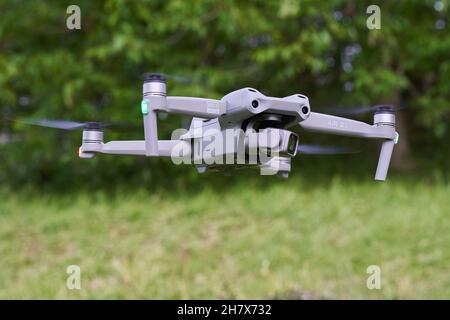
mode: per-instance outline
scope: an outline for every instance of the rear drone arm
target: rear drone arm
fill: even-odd
[[[335,134],[339,135],[368,138],[383,139],[380,155],[374,180],[385,181],[390,161],[394,146],[398,141],[398,134],[395,129],[395,118],[394,114],[388,112],[375,114],[374,121],[374,125],[370,125],[366,123],[359,121],[319,113],[311,112],[309,117],[298,124],[307,131]]]
[[[396,138],[395,126],[391,125],[370,125],[363,122],[345,118],[313,112],[311,112],[309,117],[305,120],[299,123],[301,127],[308,131],[334,134],[338,135],[371,138],[394,139]]]
[[[98,153],[118,155],[131,155],[146,156],[145,140],[139,140],[109,141],[111,142],[104,143],[100,140],[87,140],[83,139],[83,143],[79,150],[79,156],[83,158],[90,158],[94,156],[94,153]],[[185,157],[190,156],[190,146],[189,142],[178,140],[160,140],[158,143],[159,156],[166,157],[170,157],[174,156],[181,157]],[[173,153],[176,149],[178,151],[176,155]],[[90,134],[98,134],[98,132],[95,133],[91,132]],[[86,136],[83,133],[83,138]]]

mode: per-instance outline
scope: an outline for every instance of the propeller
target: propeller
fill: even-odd
[[[78,122],[67,120],[60,120],[38,119],[24,119],[15,121],[25,124],[57,129],[70,131],[74,130],[83,129],[102,129],[108,127],[112,127],[133,128],[138,126],[134,124],[122,122]]]
[[[390,105],[376,105],[372,106],[352,107],[347,108],[343,107],[333,108],[328,108],[323,111],[330,114],[342,116],[354,116],[363,115],[371,113],[382,112],[390,112],[394,113],[407,108],[403,106],[399,107]]]
[[[183,75],[176,74],[160,73],[145,73],[142,75],[142,79],[144,79],[148,76],[150,75],[155,76],[155,75],[160,77],[163,79],[177,82],[187,84],[191,84],[201,82],[201,80],[197,79],[196,78]]]
[[[297,151],[299,154],[312,155],[325,155],[348,154],[354,154],[360,152],[360,151],[352,148],[340,146],[329,146],[309,144],[299,144]]]

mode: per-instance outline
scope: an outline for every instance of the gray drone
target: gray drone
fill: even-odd
[[[327,114],[312,112],[307,96],[296,94],[282,98],[266,96],[254,88],[243,88],[227,94],[220,100],[192,97],[166,96],[166,78],[161,74],[152,73],[146,75],[143,86],[143,99],[141,104],[144,126],[144,140],[127,140],[104,142],[103,124],[96,122],[81,123],[44,120],[32,122],[37,125],[65,129],[83,128],[82,143],[78,153],[81,158],[92,158],[96,153],[119,155],[135,155],[151,157],[171,157],[175,163],[193,163],[200,173],[209,170],[220,170],[226,173],[241,167],[259,167],[262,174],[277,174],[286,178],[291,170],[291,160],[302,148],[297,134],[287,129],[297,124],[306,131],[375,139],[381,139],[382,144],[374,180],[385,181],[393,149],[399,137],[395,127],[395,113],[393,108],[388,106],[380,106],[374,109],[374,120],[372,125],[363,122]],[[159,140],[157,126],[158,113],[185,115],[192,117],[190,128],[172,135],[172,140]]]

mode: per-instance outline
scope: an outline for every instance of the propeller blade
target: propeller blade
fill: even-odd
[[[352,148],[339,146],[326,146],[322,145],[304,144],[300,144],[297,149],[297,152],[301,154],[310,155],[324,155],[347,154],[351,154],[358,153],[359,151]]]
[[[398,107],[390,105],[373,105],[375,106],[352,107],[344,108],[346,107],[330,108],[324,109],[324,112],[327,113],[340,116],[355,116],[367,114],[372,113],[379,111],[384,111],[397,112],[406,108],[404,107]]]
[[[165,75],[168,80],[172,80],[176,82],[188,84],[194,83],[195,81],[193,78],[185,76],[180,75],[166,74]]]
[[[63,120],[58,120],[38,119],[29,119],[25,120],[19,120],[19,122],[27,124],[39,126],[43,127],[54,128],[64,130],[76,130],[82,128],[83,128],[88,124],[78,122]]]
[[[150,74],[162,76],[164,79],[173,81],[186,84],[190,84],[198,82],[195,78],[187,76],[175,74],[161,73],[144,73],[142,76],[143,80],[144,79]]]
[[[143,125],[141,122],[137,123],[133,122],[117,121],[112,121],[114,122],[108,122],[104,124],[104,127],[112,127],[116,129],[121,129],[125,130],[134,129],[143,129]]]
[[[124,129],[132,129],[140,127],[136,123],[118,122],[78,122],[67,120],[60,120],[38,119],[21,119],[19,120],[11,120],[21,123],[49,128],[52,128],[71,131],[86,128],[97,129],[101,129],[112,126],[117,128]]]

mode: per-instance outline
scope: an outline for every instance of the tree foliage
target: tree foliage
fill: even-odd
[[[89,164],[74,157],[80,135],[28,127],[6,120],[34,117],[88,120],[94,119],[140,121],[139,104],[141,97],[142,74],[147,71],[158,71],[176,75],[178,80],[169,82],[170,94],[213,97],[217,98],[238,87],[253,86],[270,95],[284,95],[300,92],[309,96],[313,108],[324,106],[366,104],[395,100],[412,108],[411,138],[425,133],[438,139],[448,137],[450,85],[450,38],[448,30],[449,1],[420,0],[380,2],[381,16],[381,30],[369,30],[366,25],[368,15],[365,10],[373,1],[310,0],[252,1],[113,0],[101,1],[76,1],[81,9],[81,30],[66,29],[67,8],[74,1],[2,0],[0,5],[0,107],[2,118],[1,135],[17,141],[2,145],[1,178],[22,182],[28,180],[39,181],[60,179],[62,183],[76,174],[89,178],[93,172],[109,174],[121,172],[123,177],[135,174],[156,177],[154,169],[177,171],[162,160],[146,160],[131,158],[93,160]],[[108,133],[108,138],[141,138],[142,132]],[[161,126],[168,131],[179,125],[179,119],[171,119]],[[149,164],[153,170],[144,170]]]

